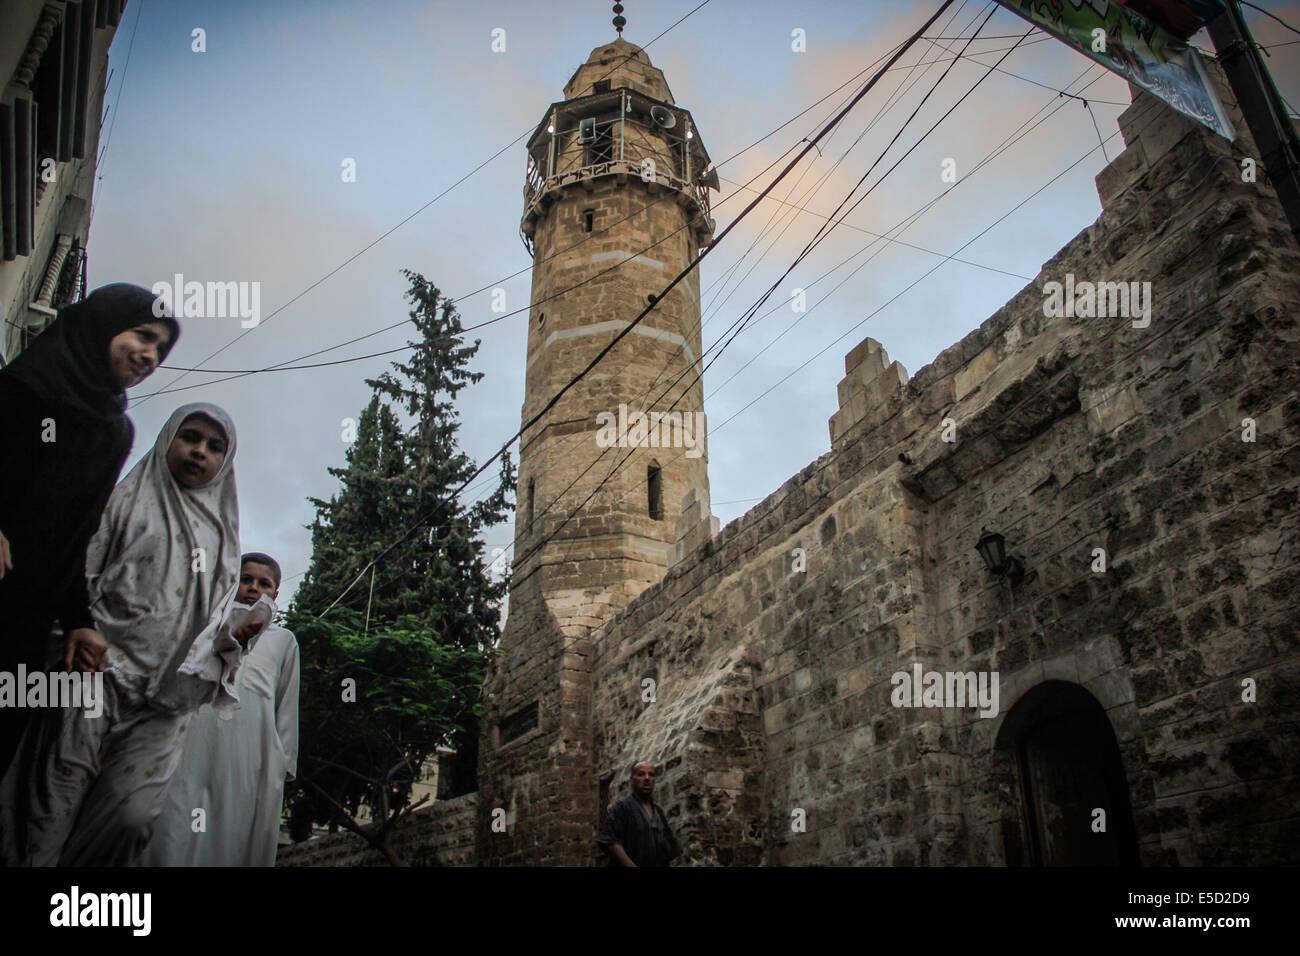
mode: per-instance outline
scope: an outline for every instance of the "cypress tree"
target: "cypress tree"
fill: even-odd
[[[290,798],[295,835],[302,836],[313,822],[340,824],[363,835],[395,861],[386,841],[393,824],[408,809],[410,791],[422,763],[443,743],[453,743],[461,759],[451,766],[452,795],[472,788],[482,667],[499,637],[500,604],[507,586],[488,575],[481,532],[508,519],[515,479],[511,458],[505,454],[492,491],[478,502],[465,501],[455,492],[477,468],[458,446],[457,395],[484,376],[467,368],[481,344],[465,345],[456,307],[420,274],[406,270],[411,320],[418,334],[408,359],[391,363],[391,370],[366,381],[374,393],[360,416],[344,467],[328,469],[341,486],[329,500],[311,498],[318,517],[312,528],[313,556],[286,624],[299,635],[303,660],[304,715],[311,714],[311,734],[305,728],[300,764],[304,783]],[[358,682],[355,701],[341,700],[340,684],[350,676]],[[375,821],[368,829],[355,819],[360,806],[368,807]]]
[[[453,404],[461,390],[484,377],[466,368],[480,344],[463,345],[460,319],[452,303],[418,273],[404,271],[411,284],[406,296],[416,305],[409,315],[419,334],[408,362],[392,362],[392,370],[366,382],[375,392],[357,424],[357,439],[347,453],[347,468],[329,470],[343,483],[340,492],[327,501],[311,499],[317,510],[312,561],[298,593],[298,605],[319,613],[352,584],[339,604],[390,622],[411,614],[446,640],[464,648],[489,649],[499,637],[499,607],[506,585],[487,575],[481,531],[508,520],[515,483],[511,458],[504,455],[495,489],[481,500],[467,505],[452,494],[477,468],[458,446],[459,416]],[[387,548],[391,549],[375,564],[373,595],[369,574],[354,584],[357,574]],[[402,429],[394,409],[400,410],[411,424]]]

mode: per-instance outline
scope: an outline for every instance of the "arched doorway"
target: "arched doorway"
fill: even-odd
[[[1098,700],[1080,685],[1063,681],[1047,681],[1026,692],[1007,714],[994,745],[1013,757],[1019,784],[1019,820],[1006,821],[1023,839],[1007,839],[1008,865],[1069,866],[1139,865],[1139,858],[1128,785],[1114,732]]]

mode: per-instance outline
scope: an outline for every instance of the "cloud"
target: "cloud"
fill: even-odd
[[[322,285],[207,363],[212,368],[245,369],[291,359],[402,320],[408,311],[400,268],[416,268],[458,301],[467,325],[492,320],[490,289],[504,288],[510,310],[528,303],[531,261],[518,237],[526,156],[514,139],[536,125],[576,67],[611,34],[606,18],[578,5],[474,5],[394,1],[381,16],[354,4],[230,4],[217,10],[182,4],[147,12],[136,42],[116,127],[99,188],[89,258],[92,286],[121,279],[147,283],[172,276],[261,281],[266,314],[343,264]],[[1052,39],[1019,49],[988,79],[779,286],[767,309],[708,371],[704,388],[711,427],[791,375],[709,441],[714,501],[769,493],[826,449],[843,354],[870,334],[913,373],[1020,291],[1022,279],[950,262],[918,288],[884,304],[940,261],[930,252],[871,242],[943,190],[941,161],[951,157],[963,182],[901,238],[948,255],[1097,143],[1088,111],[1054,94],[1090,63]],[[751,145],[883,56],[921,24],[933,6],[756,3],[739,8],[709,4],[648,48],[681,106],[691,110],[714,159],[726,181],[745,182],[812,133],[855,88],[848,87],[746,152]],[[248,545],[275,552],[290,575],[306,566],[312,513],[305,496],[328,497],[338,485],[325,468],[343,464],[340,419],[357,415],[369,396],[363,380],[388,368],[384,357],[320,369],[257,375],[153,399],[133,408],[143,449],[175,403],[200,398],[227,405],[240,427],[239,480]],[[701,286],[716,311],[704,332],[711,343],[781,274],[838,204],[873,162],[943,69],[909,67],[937,56],[930,43],[908,57],[701,266]],[[1091,179],[1104,163],[1099,151],[960,256],[1027,277],[1100,212]],[[516,316],[470,334],[484,341],[474,366],[488,376],[459,399],[465,448],[482,461],[519,426],[527,320]],[[867,181],[874,182],[984,71],[973,62],[958,65]],[[190,320],[173,364],[196,364],[242,331],[217,321]],[[1112,132],[1128,88],[1109,74],[1086,91],[1103,136]],[[631,9],[627,37],[645,44],[696,4]],[[1062,110],[977,176],[974,162],[1046,103]],[[1299,45],[1276,48],[1270,61],[1285,95],[1296,101]],[[409,335],[404,327],[307,361],[328,361],[396,347]],[[807,287],[809,307],[874,252],[876,257],[795,326],[789,290]],[[714,212],[720,231],[752,197],[725,183]],[[201,10],[209,31],[209,53],[199,60],[182,41]],[[1023,33],[1022,20],[1000,10],[985,29],[991,35]],[[1263,42],[1286,42],[1286,30],[1248,12]],[[119,29],[112,62],[123,65],[129,30]],[[357,183],[341,182],[340,163],[356,159]],[[795,27],[806,31],[807,52],[790,50]],[[969,9],[942,34],[968,33]],[[506,51],[492,52],[492,29],[506,30]],[[509,527],[492,531],[491,547],[510,543]],[[993,38],[970,49],[998,50],[1015,42]],[[348,259],[395,226],[392,234],[348,265]],[[160,372],[137,392],[154,389],[175,374]],[[724,520],[750,507],[747,503],[718,509]],[[810,209],[795,217],[778,199]],[[505,153],[454,185],[504,146]],[[813,283],[856,252],[849,265]],[[1278,15],[1300,20],[1291,3]],[[998,53],[972,57],[991,65]]]

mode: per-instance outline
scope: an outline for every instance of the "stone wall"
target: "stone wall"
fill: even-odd
[[[472,866],[476,860],[475,831],[478,794],[472,793],[417,810],[399,826],[390,843],[399,858],[411,866]],[[343,832],[310,840],[279,850],[276,866],[296,867],[391,866],[387,860],[356,834]]]
[[[592,636],[594,771],[616,797],[632,758],[660,763],[659,796],[686,844],[686,863],[987,864],[1028,862],[1031,839],[1015,750],[1026,708],[1076,695],[1097,707],[1113,732],[1129,796],[1105,807],[1117,828],[1130,809],[1144,864],[1295,863],[1300,839],[1297,710],[1300,560],[1300,376],[1296,361],[1300,259],[1269,186],[1241,181],[1242,144],[1231,145],[1141,93],[1120,121],[1127,148],[1096,180],[1105,211],[999,312],[911,379],[870,339],[849,355],[829,452],[694,552]],[[891,706],[892,674],[925,670],[997,673],[998,715],[983,719],[971,708]],[[1044,285],[1077,281],[1151,282],[1152,317],[1047,317]],[[985,527],[1001,532],[1027,572],[1016,584],[989,574],[973,547]],[[1254,441],[1243,441],[1243,419],[1254,421]],[[643,699],[646,677],[655,680],[655,700]]]

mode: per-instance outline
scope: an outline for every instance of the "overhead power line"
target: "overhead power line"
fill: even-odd
[[[559,525],[540,541],[530,548],[523,557],[518,559],[518,563],[522,564],[527,562],[534,554],[538,553],[545,544],[554,538],[573,517],[582,510],[600,488],[631,458],[633,453],[630,450],[628,454],[619,462],[614,467],[580,505],[568,514],[564,520]],[[821,354],[831,347],[837,342],[842,340],[847,335],[851,333],[854,329],[858,328],[874,315],[877,314],[902,295],[913,288],[927,277],[932,274],[947,261],[955,259],[957,253],[953,253],[952,255],[945,257],[944,262],[939,263],[924,276],[914,282],[872,313],[865,319],[852,329],[842,335],[833,342],[804,363],[794,371],[799,371]],[[1051,180],[1038,190],[1032,194],[1007,213],[1002,216],[979,234],[974,237],[961,247],[957,252],[959,252],[975,241],[981,236],[985,234],[1023,205],[1044,189],[1049,185],[1057,180],[1089,155],[1096,150],[1096,147],[1088,153],[1081,157]],[[1002,144],[995,148],[993,152],[978,163],[970,173],[959,182],[964,182],[968,181],[993,158],[1003,152],[1016,142],[1023,138],[1030,130],[1026,130],[1018,135],[1014,132],[1004,140]],[[571,481],[567,487],[549,503],[545,511],[549,512],[550,508],[557,504],[570,489],[587,473],[595,466],[604,455],[608,453],[609,449],[606,449],[602,454],[595,459],[578,477]],[[742,412],[770,393],[777,386],[773,386],[752,400],[736,413],[727,419],[720,425],[710,430],[710,434],[715,433],[735,418]],[[918,216],[931,208],[948,195],[956,188],[956,183],[930,202],[916,215]],[[1029,128],[1031,130],[1039,125],[1062,108],[1064,104],[1060,104],[1051,109],[1049,115],[1036,122]],[[723,383],[723,387],[736,377],[742,369],[753,362],[757,355],[746,362],[744,366]],[[667,394],[677,382],[673,381],[660,395],[660,398]],[[1079,77],[1069,85],[1072,85],[1084,76],[1093,68],[1091,66],[1082,72]],[[794,372],[784,377],[778,385],[783,383],[793,376]],[[1039,113],[1052,106],[1050,103],[1039,109]],[[797,319],[795,325],[804,318],[806,318],[806,314]],[[1021,129],[1031,121],[1027,121],[1021,124]],[[627,493],[622,496],[614,502],[620,501],[625,497]],[[1088,86],[1098,81],[1095,78]],[[912,215],[906,218],[915,220]],[[759,354],[766,350],[766,346]],[[535,525],[537,518],[534,518]],[[769,343],[769,346],[775,343]]]
[[[1247,0],[1239,0],[1243,5],[1251,8],[1271,18],[1293,33],[1300,34],[1300,30],[1275,15],[1269,11]]]
[[[777,382],[752,399],[720,424],[710,429],[710,434],[714,434],[757,403],[835,345],[851,334],[893,302],[937,271],[945,263],[941,262],[869,314],[863,319]],[[1098,150],[1101,145],[1093,147],[1059,173],[959,247],[958,252],[972,244]],[[602,482],[579,506],[571,511],[560,524],[545,539],[530,549],[518,563],[525,563],[547,543],[589,503],[601,486],[631,457],[635,449],[630,449],[628,453]],[[684,453],[672,461],[681,460]],[[1120,134],[1117,130],[1109,139]]]
[[[1052,116],[1063,108],[1064,103],[1058,103],[1054,106],[1050,101],[1038,109],[1035,114],[1024,121],[987,155],[977,162],[970,172],[956,183],[925,204],[917,211],[907,216],[887,232],[892,232],[896,229],[906,229],[919,220],[920,217],[933,208],[955,190],[960,185],[974,180],[978,173],[983,169],[993,160],[1009,149]],[[554,506],[558,504],[573,486],[595,467],[608,452],[608,448],[597,457],[557,495],[546,505],[540,513],[534,513],[533,521],[529,526],[529,532],[537,521],[545,517]],[[830,293],[802,315],[775,339],[753,356],[720,386],[716,391],[721,391],[760,355],[778,341],[795,325],[802,321],[812,312],[831,294],[845,283],[847,278],[839,283]],[[827,277],[846,263],[861,253],[857,252],[851,256],[842,263],[834,267],[827,273],[810,283],[806,288],[814,288],[822,279]],[[1067,85],[1067,89],[1084,78],[1094,67],[1090,65]],[[544,538],[540,544],[544,545],[546,541],[551,539],[567,522],[572,517],[572,513],[559,527],[556,531]],[[1106,74],[1102,74],[1080,88],[1080,92],[1084,92],[1087,88],[1100,80]],[[1045,117],[1034,119],[1045,110],[1050,110]],[[868,263],[864,262],[862,265],[858,266],[850,276],[856,273]],[[528,559],[534,551],[530,550],[529,554],[520,560],[520,564]],[[958,262],[955,253],[945,258]],[[621,465],[621,463],[612,470],[607,478],[612,476]],[[1052,183],[1067,171],[1077,162],[1053,179]],[[774,306],[766,315],[772,314],[780,306]],[[733,415],[723,425],[737,417]],[[661,378],[663,373],[656,377],[656,382]],[[513,543],[506,549],[510,551],[513,547]],[[712,345],[704,354],[712,350]],[[666,363],[664,371],[669,367]],[[874,257],[874,253],[867,261]],[[1081,157],[1080,161],[1087,157]],[[710,430],[715,432],[719,429]],[[870,248],[870,243],[867,248]]]
[[[209,355],[199,363],[200,367],[238,342],[257,328],[261,328],[295,302],[302,298],[412,220],[439,200],[517,144],[533,130],[529,128],[424,204],[276,309],[257,325],[247,329]],[[646,49],[712,0],[704,0],[643,46],[642,50]],[[158,395],[181,390],[173,386],[192,372],[188,370],[175,378],[164,388],[139,397],[136,401],[137,405]],[[624,54],[601,78],[611,76],[632,54]]]
[[[1045,117],[1034,122],[1033,117],[1021,124],[1020,128],[1016,131],[1009,135],[999,146],[994,149],[993,153],[981,160],[968,175],[961,180],[961,182],[969,181],[973,176],[976,173],[986,165],[994,156],[998,155],[1003,152],[1016,142],[1023,138],[1029,131],[1038,126],[1048,118],[1052,115],[1059,111],[1063,104],[1058,105],[1052,109],[1050,102],[1040,109],[1036,112],[1041,113],[1045,109],[1051,108],[1051,112]],[[523,563],[527,561],[540,547],[544,546],[546,542],[553,539],[555,535],[567,525],[568,521],[585,506],[586,502],[590,500],[599,489],[601,487],[619,470],[626,461],[630,459],[632,453],[629,451],[629,455],[625,457],[622,461],[618,462],[598,485],[591,495],[588,495],[587,499],[581,504],[572,512],[569,515],[565,520],[561,522],[559,526],[539,542],[532,548],[530,548],[529,552],[523,558],[519,559],[519,563]],[[534,515],[534,523],[550,511],[552,507],[559,503],[559,502],[577,482],[579,480],[583,477],[594,467],[595,467],[608,451],[608,449],[593,460],[582,473],[569,483],[569,485],[546,506],[541,515]],[[916,217],[928,210],[928,209],[933,208],[936,203],[940,201],[953,191],[957,187],[955,185],[946,190],[933,200],[926,204],[918,213],[908,217],[904,221],[910,220],[915,221]],[[669,392],[676,385],[676,381],[680,381],[681,375],[679,375],[677,379],[672,383],[662,392],[660,396],[661,398]],[[1089,69],[1085,69],[1083,73],[1081,73],[1079,77],[1072,81],[1070,85],[1072,85],[1084,76],[1093,68],[1091,67],[1087,68]],[[1027,126],[1029,126],[1029,130],[1025,130],[1023,133],[1019,132],[1022,129]],[[947,257],[947,259],[955,258],[955,254],[952,256]],[[728,379],[728,382],[735,378],[733,374],[732,379]],[[1091,81],[1094,83],[1098,81],[1094,79],[1095,80]],[[705,352],[711,351],[712,347]],[[728,422],[733,419],[727,419]],[[694,386],[693,382],[690,387]],[[931,127],[931,131],[935,128]],[[750,362],[754,361],[751,358]],[[733,414],[732,418],[736,417]],[[748,361],[746,365],[750,364]],[[1092,85],[1092,83],[1086,85]],[[942,263],[938,264],[942,266]],[[931,270],[932,273],[935,270]],[[657,381],[659,377],[657,377],[656,380]],[[759,396],[760,399],[763,396]],[[755,399],[756,402],[759,399]],[[716,432],[716,429],[712,430]],[[956,104],[954,104],[955,109]],[[895,168],[897,165],[895,163]],[[1065,174],[1064,173],[1060,174],[1061,175]],[[532,526],[530,524],[530,529]],[[1086,86],[1083,88],[1086,89]],[[1059,176],[1055,178],[1059,178]]]
[[[714,240],[712,244],[697,254],[624,329],[619,332],[583,369],[549,399],[547,403],[512,436],[457,489],[457,494],[502,456],[514,442],[548,413],[572,387],[580,381],[655,308],[657,304],[708,256],[790,172],[836,127],[886,73],[882,67],[853,98],[781,172]],[[371,560],[352,581],[319,616],[323,616],[345,596],[365,572],[428,520],[431,515],[425,515]],[[929,19],[890,59],[886,66],[892,65],[951,5],[954,0],[945,0]]]
[[[944,256],[945,254],[929,248],[874,232],[850,223],[843,223],[848,228],[890,243],[900,245],[935,256]],[[955,261],[972,267],[1026,281],[1031,281],[1031,277],[970,260],[953,258]],[[821,219],[829,220],[829,216],[797,205],[774,199],[772,201],[787,205]],[[751,187],[743,186],[730,180],[722,179],[730,184],[748,191],[753,191]]]
[[[520,563],[525,563],[535,554],[539,552],[542,547],[556,536],[571,519],[576,514],[582,510],[586,505],[622,467],[634,454],[636,450],[632,449],[619,461],[615,463],[608,473],[600,480],[580,505],[575,509],[553,530],[547,535],[531,547],[526,555],[519,559]],[[606,454],[608,454],[609,449],[606,449],[589,464],[581,473],[568,483],[568,485],[557,495],[551,501],[544,510],[541,515],[534,514],[530,523],[529,528],[530,529],[534,526],[539,519],[549,512],[551,508],[561,500],[575,484],[595,467]],[[714,362],[731,343],[739,333],[738,331],[730,337],[714,357],[708,363],[703,366],[693,379],[682,391],[678,398],[672,404],[669,409],[670,413],[681,400],[681,399],[693,389],[702,376],[704,371]],[[655,401],[650,404],[658,404],[659,401],[672,391],[685,375],[689,373],[694,366],[692,366],[685,369],[671,382],[664,389],[655,400]],[[819,230],[819,234],[801,256],[805,254],[826,238],[830,230]],[[767,293],[764,294],[755,305],[748,309],[744,315],[747,316],[752,315],[755,310],[765,301],[770,294],[771,290],[769,289]],[[893,143],[897,138],[897,134],[881,155],[881,157],[878,157],[876,163],[873,163],[871,168],[874,169],[876,164],[878,164]],[[944,73],[931,89],[926,95],[927,100],[929,96],[947,74],[949,70],[945,70]],[[720,342],[731,331],[736,328],[736,322],[721,335],[717,341]],[[919,107],[908,117],[908,119],[904,124],[904,128],[916,115]],[[701,357],[701,363],[705,355],[712,351],[717,344],[715,341],[714,345],[707,349]],[[937,122],[925,135],[927,136],[938,126]],[[949,113],[962,101],[959,99],[957,104],[950,108]],[[857,187],[856,185],[850,192],[850,196],[856,191]],[[661,371],[660,376],[656,376],[656,383],[663,374]],[[859,180],[858,186],[862,184],[861,183],[866,177],[864,175],[863,180]],[[898,163],[895,163],[894,167],[891,167],[891,170],[897,167]],[[669,365],[665,364],[665,372],[668,366]],[[985,77],[989,74],[986,72]],[[964,95],[961,99],[965,99]],[[843,201],[847,201],[848,197]],[[844,205],[842,201],[841,206]],[[922,102],[924,104],[924,98]],[[909,154],[911,151],[909,148]],[[983,76],[981,80],[982,83]],[[976,85],[978,86],[978,81]],[[789,270],[787,270],[788,275]]]
[[[408,321],[404,319],[400,321],[339,343],[265,367],[252,369],[214,369],[202,367],[202,363],[198,366],[191,367],[170,365],[164,365],[159,368],[187,373],[202,373],[231,376],[228,378],[211,380],[194,385],[179,387],[170,387],[187,376],[183,375],[174,379],[165,387],[136,397],[134,401],[137,405],[158,395],[168,394],[221,383],[249,375],[278,371],[292,371],[301,368],[319,368],[354,361],[360,361],[397,353],[409,349],[408,344],[391,349],[356,357],[340,362],[319,363],[302,366],[294,364],[311,357],[341,348],[359,341],[405,326]],[[755,148],[775,134],[806,114],[869,70],[869,67],[828,93],[796,115],[751,144],[733,155],[715,164],[719,168],[723,167],[745,153]],[[559,255],[565,254],[580,245],[597,238],[602,234],[649,208],[655,203],[650,203],[640,207],[621,219],[600,230],[586,236],[578,242],[568,247],[558,250],[542,261],[546,261]],[[489,284],[460,296],[453,297],[453,301],[459,303],[494,288],[531,270],[538,262],[496,280]],[[466,327],[462,332],[470,332],[496,323],[528,311],[534,306],[540,304],[546,300],[540,300],[536,302],[530,302],[528,307],[511,311],[476,325]],[[920,66],[949,62],[947,58],[943,58],[914,64],[910,67],[896,66],[890,68],[891,72],[897,69],[913,69]],[[970,54],[967,58],[979,63],[974,57],[1000,52],[996,50],[987,50],[977,54]],[[1014,74],[1008,74],[1046,88],[1055,89]],[[251,329],[246,331],[227,343],[227,347],[233,345]],[[728,196],[719,202],[714,208],[718,208],[735,196]],[[295,300],[291,300],[274,312],[273,316],[287,307]],[[225,349],[224,348],[213,353],[203,360],[204,363]],[[295,298],[300,297],[310,291],[310,287]],[[616,263],[608,272],[618,268],[620,264]],[[643,254],[649,247],[639,251],[634,254]],[[561,295],[570,290],[562,290],[555,295]],[[1026,46],[1040,41],[1030,41]],[[1093,100],[1099,102],[1109,103],[1110,101]],[[409,221],[415,214],[403,221]],[[1117,105],[1128,105],[1126,104],[1113,104]],[[438,197],[430,202],[436,201]],[[428,204],[423,208],[427,208]]]
[[[785,224],[746,272],[745,278],[765,259],[775,246],[776,241],[793,225],[795,217],[790,216],[791,206],[785,205],[773,210],[767,221],[744,252],[709,286],[718,290],[705,308],[701,310],[687,337],[687,341],[694,341],[738,289],[744,277],[729,291],[725,291],[728,280],[763,240],[765,236],[784,220]],[[806,202],[819,191],[833,172],[838,168],[882,117],[922,78],[918,75],[912,80],[905,80],[886,100],[844,153],[800,198],[799,202]],[[528,526],[522,533],[531,534],[536,521],[544,518],[555,504],[562,499],[575,484],[583,478],[604,458],[607,451],[597,457],[540,511],[533,509]],[[642,392],[631,402],[635,405],[642,404],[671,368],[674,361],[680,360],[686,348],[684,343],[666,359],[663,366]],[[557,445],[552,447],[551,455],[563,455],[585,439],[589,441],[589,435],[583,432],[575,432],[569,436],[560,438]],[[813,169],[811,163],[800,174],[787,195],[793,198],[794,192]],[[875,68],[891,54],[892,50],[882,55],[873,63],[859,72],[854,79],[865,75]],[[617,379],[633,358],[629,354],[621,369],[607,373],[610,378]],[[946,26],[950,26],[969,0],[963,0],[961,7],[952,13]],[[826,148],[843,127],[836,128],[825,141]],[[916,73],[918,64],[913,64],[907,68],[909,75]],[[886,72],[904,69],[901,65],[887,67]],[[705,357],[714,346],[710,346],[701,358]],[[798,142],[808,142],[810,137],[804,137]],[[842,104],[832,110],[832,115],[841,108]],[[841,84],[831,95],[848,84]],[[973,24],[978,17],[977,13],[968,26]],[[818,157],[822,157],[822,150],[818,146]],[[709,289],[704,289],[701,298],[708,293]],[[779,203],[774,194],[770,198]],[[799,147],[797,142],[791,149]],[[734,198],[734,192],[728,199]]]
[[[930,133],[952,113],[961,102],[991,74],[990,69],[948,109],[863,195],[838,218],[840,211],[856,191],[867,179],[892,148],[904,131],[945,78],[959,59],[960,54],[944,71],[939,79],[925,95],[890,141],[840,204],[791,264],[735,326],[735,331],[728,341],[701,371],[701,375],[722,353],[725,349],[748,325],[757,311],[786,278],[825,238],[845,218],[871,194],[874,190]],[[991,10],[984,22],[986,24],[995,11]],[[1002,58],[1009,56],[1011,51],[1007,51]]]
[[[123,73],[119,86],[103,148],[95,165],[96,170],[102,170],[104,158],[107,154],[115,124],[125,85],[135,38],[138,28],[145,0],[138,0],[138,4],[135,18],[123,68]],[[98,196],[98,190],[92,190],[91,206],[88,215],[88,224],[93,222],[95,203]],[[102,180],[103,176],[101,171],[96,179]]]
[[[136,397],[133,402],[138,405],[149,399],[159,395],[191,390],[221,383],[250,375],[284,371],[292,371],[327,367],[372,359],[378,357],[383,357],[409,350],[410,346],[406,344],[390,349],[330,362],[312,363],[304,365],[297,364],[305,359],[339,349],[363,340],[407,325],[407,320],[403,320],[336,344],[265,367],[250,369],[215,369],[202,367],[202,363],[198,366],[191,367],[187,366],[167,365],[160,366],[160,368],[187,373],[174,379],[165,387]],[[853,81],[854,77],[812,104],[793,118],[770,132],[766,135],[727,159],[715,164],[719,169],[740,156],[759,145],[771,136],[802,116]],[[640,207],[621,219],[614,222],[600,230],[587,235],[582,239],[572,245],[556,251],[546,258],[543,262],[560,255],[566,254],[574,248],[594,239],[616,227],[625,221],[637,215],[656,203],[649,203]],[[461,303],[467,299],[497,287],[529,271],[539,263],[533,264],[466,294],[453,298],[454,302]],[[525,307],[508,312],[481,323],[464,328],[461,332],[472,332],[523,313],[530,311],[532,307],[543,303],[548,300],[544,299],[535,302],[531,302]],[[174,387],[175,383],[186,377],[189,373],[199,373],[230,376],[226,378],[211,380],[193,385]],[[909,67],[894,66],[889,69],[892,71],[898,69],[912,69],[916,67],[949,62],[947,58],[919,62]],[[1056,88],[1004,70],[998,71],[1041,87],[1055,90]],[[974,57],[1002,51],[987,50],[977,54],[968,54],[967,58],[981,65],[985,65]],[[310,287],[271,314],[274,315],[286,308],[295,300],[310,291],[312,287]],[[408,221],[433,202],[435,202],[444,194],[440,194],[419,210],[414,213],[396,227],[394,229]],[[226,347],[233,345],[241,338],[251,330],[247,330],[228,343]],[[1095,100],[1091,102],[1123,106],[1127,105],[1104,100]],[[734,197],[734,193],[720,201],[714,208],[718,208]],[[616,271],[624,263],[618,262],[611,266],[606,272]],[[633,257],[643,254],[653,247],[647,247],[633,253]],[[606,273],[602,272],[596,276],[583,280],[583,284],[593,281]],[[565,294],[573,289],[565,289],[555,293],[553,297],[557,297]],[[203,362],[207,361],[219,354],[225,347],[209,355]],[[1062,91],[1056,90],[1060,95],[1075,96]],[[1035,40],[1023,45],[1025,46],[1042,41]],[[975,263],[967,263],[977,267],[988,268]],[[860,76],[868,70],[864,69],[856,76]],[[490,158],[478,168],[491,162]],[[317,282],[323,282],[328,275]],[[733,180],[727,180],[727,182],[734,184]],[[780,203],[782,200],[773,200]],[[460,182],[464,182],[464,176]],[[448,188],[454,188],[455,184]],[[663,200],[656,200],[657,203]],[[469,175],[473,175],[474,170]]]

